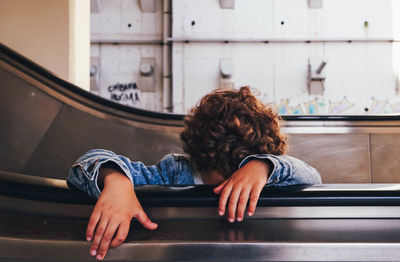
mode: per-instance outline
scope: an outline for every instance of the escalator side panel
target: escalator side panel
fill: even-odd
[[[1,121],[0,126],[0,167],[4,170],[15,172],[22,172],[26,164],[29,160],[55,118],[62,107],[61,103],[39,89],[34,88],[24,80],[17,77],[5,69],[0,67],[1,90],[0,93],[0,117]]]
[[[76,109],[70,106],[65,105],[51,127],[37,148],[29,162],[27,164],[24,173],[57,178],[65,179],[67,172],[74,161],[85,152],[94,148],[104,148],[129,157],[133,161],[142,161],[146,164],[155,164],[165,155],[172,152],[178,153],[182,152],[180,145],[179,137],[178,133],[152,131],[122,124],[115,121],[106,120]]]

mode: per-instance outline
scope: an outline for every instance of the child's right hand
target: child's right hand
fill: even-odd
[[[89,221],[86,233],[86,239],[89,241],[93,240],[90,250],[90,254],[100,260],[104,259],[109,247],[117,247],[122,244],[125,240],[129,231],[131,220],[134,217],[145,227],[151,230],[156,229],[158,225],[151,221],[143,210],[137,198],[131,183],[127,177],[114,169],[105,168],[101,168],[100,174],[104,180],[104,188],[95,206]]]
[[[219,207],[219,215],[224,215],[227,204],[228,206],[228,221],[232,223],[235,219],[239,222],[243,220],[246,207],[248,203],[248,215],[251,216],[254,214],[260,194],[267,181],[272,169],[269,163],[258,160],[252,160],[236,171],[230,177],[215,188],[213,193],[220,194]]]

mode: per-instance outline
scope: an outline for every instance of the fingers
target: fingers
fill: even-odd
[[[146,228],[152,230],[156,229],[158,226],[157,224],[152,222],[148,217],[146,213],[142,210],[140,211],[139,211],[136,217],[137,220]]]
[[[232,192],[229,197],[228,212],[228,221],[232,223],[233,222],[235,221],[235,218],[238,201],[241,192],[241,188],[237,188],[237,186]]]
[[[130,219],[123,219],[111,218],[111,221],[107,216],[101,217],[98,223],[91,247],[90,252],[91,255],[96,257],[97,260],[103,260],[110,246],[111,247],[116,247],[122,244],[125,240],[129,231],[130,223]],[[136,216],[137,220],[145,227],[152,230],[156,229],[159,226],[155,223],[154,223],[149,219],[144,211],[140,210]],[[93,221],[98,221],[97,215],[93,215]],[[90,222],[90,230],[92,230],[92,223],[96,222]]]
[[[250,193],[250,189],[245,189],[247,188],[243,189],[240,195],[239,202],[238,200],[237,215],[237,221],[240,222],[243,220],[244,215],[245,211],[249,198]]]
[[[254,214],[257,204],[259,197],[263,187],[258,187],[254,189],[253,189],[251,193],[249,205],[248,210],[248,215],[251,216]]]
[[[215,194],[220,194],[222,189],[224,188],[227,183],[228,183],[229,179],[226,180],[219,185],[215,188],[214,187],[213,191]]]
[[[110,247],[114,248],[117,247],[122,244],[125,240],[129,232],[130,224],[130,222],[124,222],[122,223],[121,223],[118,229],[118,231],[116,235],[112,241],[110,245]]]
[[[101,260],[103,259],[109,249],[110,243],[119,225],[119,222],[115,220],[114,221],[110,221],[110,223],[108,224],[106,229],[101,240],[100,246],[97,253],[96,259]]]
[[[101,213],[96,210],[96,207],[92,214],[89,220],[88,225],[86,232],[86,239],[87,241],[91,241],[93,238],[94,231],[99,220],[101,216]]]
[[[107,227],[109,221],[108,218],[101,218],[100,221],[97,226],[95,235],[90,249],[90,254],[93,256],[97,255],[99,246],[101,241],[103,237],[103,235]]]
[[[219,215],[221,216],[225,214],[225,209],[227,202],[228,199],[230,195],[232,190],[232,186],[229,184],[225,186],[220,194],[218,210]]]
[[[249,205],[247,215],[251,216],[254,214],[257,204],[259,197],[263,187],[255,187],[252,189],[237,187],[234,188],[228,184],[222,191],[220,196],[219,207],[219,214],[222,216],[225,212],[226,205],[228,205],[228,221],[232,223],[235,219],[239,222],[243,220],[248,201]]]

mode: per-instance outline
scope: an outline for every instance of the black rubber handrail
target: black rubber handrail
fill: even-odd
[[[147,117],[168,120],[174,120],[183,121],[184,115],[180,114],[155,112],[127,106],[114,102],[93,94],[78,87],[60,78],[36,63],[8,47],[0,42],[0,58],[9,58],[7,60],[16,62],[26,67],[45,78],[61,86],[78,95],[95,102],[117,110]],[[282,115],[282,118],[286,121],[400,121],[400,114],[392,114],[388,115]],[[18,69],[23,70],[23,67]],[[28,74],[30,72],[24,72]]]
[[[301,185],[285,187],[265,187],[261,194],[258,205],[261,206],[350,206],[354,205],[363,206],[396,206],[400,205],[400,190],[387,190],[388,187],[397,187],[392,184],[382,185],[365,184],[363,185],[356,185],[355,189],[351,189],[351,185],[347,185],[347,189],[337,183],[332,185]],[[0,171],[0,195],[17,198],[22,198],[32,200],[79,204],[94,204],[95,200],[90,198],[85,194],[73,188],[69,188],[64,180],[38,177],[3,171]],[[180,185],[178,186],[136,186],[135,190],[141,202],[144,206],[186,206],[190,207],[209,206],[216,206],[218,202],[218,196],[211,191],[215,187],[211,185],[184,186]]]

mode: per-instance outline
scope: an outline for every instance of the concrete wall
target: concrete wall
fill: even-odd
[[[89,57],[90,35],[90,0],[33,0],[0,0],[0,41],[15,50],[46,68],[62,78],[76,84],[85,89],[89,89],[89,68],[90,62]]]
[[[399,57],[399,42],[398,21],[400,16],[399,1],[383,0],[328,0],[312,1],[284,0],[236,1],[233,9],[222,9],[219,1],[208,0],[200,1],[178,0],[173,2],[173,73],[174,111],[185,112],[198,101],[201,96],[218,86],[229,85],[237,87],[248,84],[256,89],[260,99],[267,103],[275,103],[281,114],[376,114],[400,112]],[[324,78],[323,90],[319,93],[309,91],[308,67],[309,63],[315,78]],[[231,78],[223,79],[220,74],[221,66],[224,62],[232,72]],[[315,71],[322,61],[328,62],[321,74],[317,75]],[[318,87],[322,80],[311,81],[311,87]],[[312,7],[309,2],[318,2],[322,4],[319,8]]]
[[[243,85],[251,85],[264,103],[274,103],[282,114],[373,114],[400,113],[400,0],[394,0],[193,0],[149,1],[113,0],[92,1],[100,4],[100,8],[92,16],[91,33],[93,62],[99,69],[92,91],[105,97],[128,105],[154,110],[165,110],[167,106],[160,106],[160,101],[169,101],[175,113],[185,113],[205,94],[218,87],[239,87]],[[153,92],[146,91],[138,84],[134,91],[122,88],[123,92],[109,93],[109,87],[118,84],[127,85],[140,82],[141,59],[155,54],[156,68]],[[152,3],[164,4],[164,11],[157,5],[150,11],[141,6]],[[172,89],[157,80],[172,78]],[[315,71],[324,60],[327,64],[319,75]],[[221,71],[231,71],[228,79],[221,77]],[[138,95],[140,102],[122,98],[131,98],[131,94]],[[224,4],[234,3],[234,8],[225,8]],[[166,72],[166,65],[170,66],[171,72]]]
[[[92,10],[91,21],[91,60],[92,68],[97,68],[96,73],[91,80],[91,92],[125,105],[131,106],[154,111],[164,111],[167,106],[163,101],[164,90],[169,87],[164,85],[164,76],[168,75],[164,70],[164,53],[165,47],[161,44],[163,40],[163,23],[162,0],[142,2],[144,5],[151,2],[155,3],[154,10],[147,10],[139,1],[123,0],[91,1],[97,6]],[[153,71],[152,76],[143,76],[140,71],[141,67],[144,63],[151,64]]]

